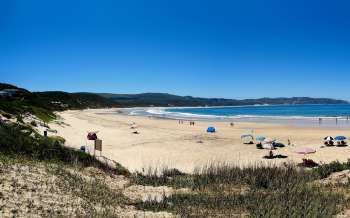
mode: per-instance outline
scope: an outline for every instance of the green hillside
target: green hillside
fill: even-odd
[[[58,91],[42,92],[31,92],[25,89],[19,88],[15,86],[8,84],[0,83],[0,91],[6,89],[16,89],[19,91],[15,97],[2,97],[0,100],[0,111],[16,116],[20,116],[26,113],[30,113],[35,115],[41,119],[47,122],[55,118],[54,111],[60,111],[70,109],[100,108],[109,107],[115,107],[119,106],[117,103],[111,100],[92,93],[70,93]]]
[[[154,93],[132,94],[117,94],[101,93],[100,96],[110,99],[121,105],[126,106],[190,106],[232,106],[249,105],[253,105],[260,104],[258,105],[268,104],[272,105],[289,104],[347,104],[348,102],[342,100],[338,100],[326,98],[312,98],[304,97],[282,98],[270,98],[250,99],[238,100],[234,99],[216,98],[201,98],[189,96],[180,96],[162,93]]]

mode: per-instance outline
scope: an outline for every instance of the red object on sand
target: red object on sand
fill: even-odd
[[[92,132],[90,132],[89,134],[88,132],[87,139],[90,140],[96,140],[97,138],[97,137],[96,133]]]

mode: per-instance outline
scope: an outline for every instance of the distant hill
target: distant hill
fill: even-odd
[[[8,89],[14,89],[18,91],[15,97],[0,97],[0,112],[2,111],[16,116],[20,116],[27,112],[35,115],[41,119],[45,121],[49,121],[55,118],[53,111],[60,111],[70,109],[100,108],[111,107],[120,107],[120,105],[112,100],[108,99],[96,94],[90,93],[70,93],[58,91],[40,92],[31,92],[25,89],[21,88],[8,84],[0,83],[0,91]]]
[[[324,98],[295,97],[291,98],[269,98],[249,99],[239,100],[235,99],[215,98],[200,98],[189,96],[180,96],[163,93],[154,93],[132,94],[120,94],[100,93],[99,95],[106,98],[110,99],[119,104],[125,106],[192,106],[228,106],[251,105],[261,105],[268,104],[272,105],[287,104],[347,104],[347,101]]]
[[[113,107],[134,107],[157,106],[161,106],[165,107],[170,106],[227,106],[250,105],[261,105],[268,104],[272,105],[283,104],[347,104],[348,102],[342,100],[338,100],[325,98],[309,98],[305,97],[283,98],[272,98],[246,99],[242,100],[218,98],[200,98],[189,96],[180,96],[163,93],[124,94],[96,93],[89,93],[85,92],[75,93],[71,93],[59,91],[35,92],[31,92],[25,89],[8,84],[0,83],[0,91],[5,90],[17,90],[17,94],[13,97],[0,97],[0,113],[1,111],[19,116],[27,111],[34,114],[45,121],[49,121],[55,117],[53,111],[60,111],[70,109],[100,108]]]

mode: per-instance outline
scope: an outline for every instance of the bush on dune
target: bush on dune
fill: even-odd
[[[64,139],[60,137],[42,137],[30,128],[23,126],[14,124],[10,125],[6,124],[0,122],[0,153],[10,156],[16,156],[21,155],[36,160],[42,161],[61,162],[69,164],[81,165],[83,167],[90,166],[94,166],[104,170],[119,173],[126,175],[131,174],[126,169],[120,166],[117,169],[101,162],[94,157],[86,153],[70,148],[63,146]]]

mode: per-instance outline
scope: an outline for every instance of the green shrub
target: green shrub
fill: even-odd
[[[313,170],[314,175],[321,179],[324,178],[328,177],[331,173],[338,172],[345,170],[350,169],[350,162],[342,163],[341,163],[338,161],[336,161],[330,162],[332,163],[322,165],[317,168]]]
[[[136,172],[132,177],[132,182],[141,185],[162,186],[169,186],[177,188],[184,187],[192,187],[193,185],[193,178],[191,175],[183,173],[176,169],[171,169],[165,168],[161,170],[149,168],[146,173],[145,171],[144,173]]]
[[[11,119],[12,117],[12,115],[8,113],[4,112],[2,112],[2,116],[3,116],[8,119]]]
[[[20,123],[24,123],[22,116],[23,115],[18,114],[16,117],[17,122]]]
[[[35,127],[37,126],[37,124],[34,120],[30,122],[31,125]]]
[[[63,146],[64,139],[60,137],[43,137],[37,134],[36,133],[36,137],[30,137],[33,131],[29,128],[25,129],[26,127],[18,125],[8,125],[0,122],[0,153],[7,155],[20,155],[28,157],[33,159],[47,161],[58,162],[62,162],[70,164],[80,165],[84,167],[89,166],[94,166],[106,171],[118,173],[117,170],[111,167],[107,164],[102,163],[94,157],[84,152]],[[123,173],[127,172],[124,169],[122,172]]]
[[[50,136],[50,138],[49,136],[50,140],[56,141],[62,145],[64,144],[66,140],[62,137],[60,136]]]

